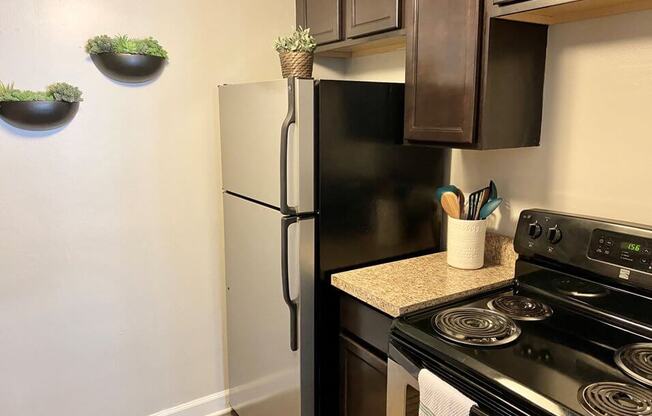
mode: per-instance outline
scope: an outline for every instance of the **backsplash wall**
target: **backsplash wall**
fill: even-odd
[[[490,178],[495,180],[507,202],[492,220],[491,227],[504,235],[513,235],[520,210],[528,208],[543,208],[652,224],[652,193],[650,164],[652,156],[650,101],[652,97],[652,10],[560,25],[550,27],[546,73],[541,146],[537,148],[489,151],[452,151],[451,181],[467,192],[482,187]],[[356,58],[341,64],[341,78],[404,82],[404,50],[381,55]],[[325,59],[318,62],[317,76],[322,69]]]

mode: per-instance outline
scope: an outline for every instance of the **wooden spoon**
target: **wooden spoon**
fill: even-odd
[[[441,204],[444,211],[451,217],[456,219],[460,219],[460,204],[458,195],[452,192],[444,192],[441,197]]]

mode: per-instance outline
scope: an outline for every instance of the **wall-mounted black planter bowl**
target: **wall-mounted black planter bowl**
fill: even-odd
[[[90,55],[92,60],[100,71],[108,77],[117,81],[128,83],[141,83],[149,81],[156,78],[163,70],[165,63],[165,59],[160,57],[145,55],[137,55],[118,53],[103,53]]]
[[[9,124],[15,127],[26,130],[42,131],[55,129],[61,127],[71,121],[75,116],[79,108],[79,102],[72,103],[57,101],[18,101],[16,102],[0,102],[0,117]]]

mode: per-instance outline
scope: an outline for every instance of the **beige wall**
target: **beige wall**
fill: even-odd
[[[315,64],[315,77],[320,78],[330,78],[354,80],[404,82],[405,78],[405,50],[401,50],[392,52],[349,59],[323,58],[317,58]]]
[[[18,87],[40,89],[59,79],[80,86],[86,98],[76,119],[64,129],[50,134],[27,134],[0,123],[0,355],[0,415],[142,416],[224,390],[222,235],[216,89],[218,83],[278,78],[278,64],[270,40],[289,29],[294,19],[294,1],[166,0],[3,0],[0,16],[0,81],[15,81]],[[82,49],[86,39],[100,33],[156,36],[170,52],[171,61],[159,81],[138,88],[119,85],[99,74]],[[219,398],[205,405],[206,414],[224,404]]]
[[[652,99],[652,10],[555,26],[550,29],[546,73],[541,148],[489,151],[453,151],[451,181],[468,192],[484,186],[491,178],[495,180],[507,202],[493,219],[493,227],[505,234],[513,234],[519,212],[523,209],[537,207],[652,224],[652,196],[650,185],[652,178],[652,119],[650,115],[650,103]],[[343,65],[341,76],[345,78],[403,81],[403,51],[372,57],[361,57]]]

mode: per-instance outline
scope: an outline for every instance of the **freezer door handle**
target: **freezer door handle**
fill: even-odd
[[[281,268],[282,282],[283,298],[289,309],[290,315],[290,348],[293,352],[298,350],[298,317],[297,304],[291,299],[289,279],[289,255],[288,242],[289,226],[298,221],[297,217],[282,217],[281,250]]]
[[[294,78],[290,77],[288,80],[288,111],[286,117],[283,122],[281,131],[280,167],[280,210],[283,215],[295,215],[297,211],[295,207],[290,207],[288,204],[288,176],[287,172],[288,168],[288,151],[289,131],[290,127],[296,120],[295,95],[295,85]]]

